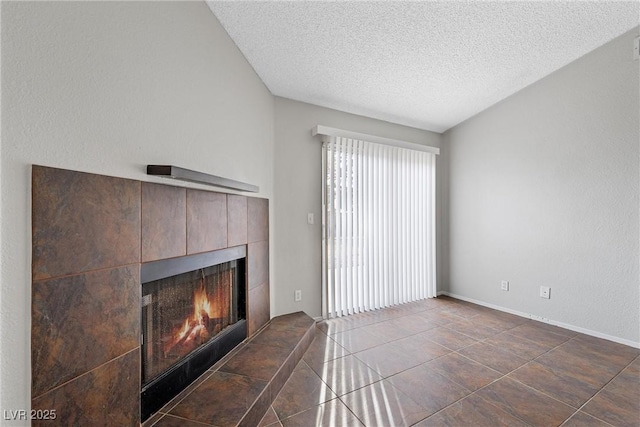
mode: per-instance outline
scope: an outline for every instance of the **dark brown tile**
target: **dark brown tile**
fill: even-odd
[[[33,165],[32,174],[32,275],[34,281],[105,268],[120,266],[140,262],[140,183],[135,181]]]
[[[529,427],[529,425],[473,394],[457,402],[440,412],[415,425],[415,427],[460,427],[464,426],[483,427]]]
[[[429,311],[417,313],[418,316],[425,318],[428,322],[437,326],[445,325],[454,322],[459,321],[463,319],[462,317],[450,312],[441,310],[432,310]]]
[[[424,367],[428,369],[432,369],[465,388],[474,391],[488,384],[502,376],[502,374],[456,353],[450,353],[425,364]]]
[[[227,197],[227,202],[228,234],[228,246],[230,247],[247,244],[248,240],[247,235],[247,197],[243,196],[228,194]]]
[[[465,319],[465,320],[458,321],[450,323],[444,326],[445,327],[473,338],[478,340],[485,339],[492,336],[496,335],[502,331],[500,331],[490,327],[474,321]]]
[[[186,189],[177,187],[142,182],[142,215],[141,219],[142,233],[142,261],[145,262],[186,255]]]
[[[578,411],[568,420],[561,427],[611,427],[611,425],[603,421],[593,417],[581,411]]]
[[[640,353],[640,350],[627,346],[598,338],[582,336],[583,337],[569,340],[558,347],[559,350],[572,354],[587,357],[595,363],[608,366],[621,370],[637,357]]]
[[[363,425],[339,399],[335,399],[312,408],[288,418],[281,420],[283,427],[308,427],[312,426],[319,427],[363,427]]]
[[[248,245],[247,259],[248,265],[248,284],[250,290],[269,281],[269,241],[261,241],[263,242],[252,243]]]
[[[362,387],[373,383],[383,378],[358,359],[351,355],[342,358],[333,360],[328,362],[323,365],[321,371],[317,373],[321,378],[331,389],[335,393],[340,396]]]
[[[464,348],[458,351],[461,354],[484,365],[504,374],[508,373],[527,363],[528,360],[520,357],[504,349],[481,342]]]
[[[217,426],[237,425],[248,410],[262,394],[269,393],[267,382],[259,379],[223,372],[217,372],[212,375],[181,402],[169,412],[172,415]]]
[[[620,368],[598,363],[585,355],[565,352],[559,347],[538,357],[535,361],[541,364],[548,370],[561,377],[567,375],[598,388],[602,387],[620,372]]]
[[[192,254],[220,249],[227,247],[227,198],[226,194],[192,189],[188,189],[186,197],[187,215],[187,253]]]
[[[441,345],[434,342],[429,339],[429,332],[412,336],[388,343],[400,352],[407,355],[411,355],[418,363],[423,363],[451,352],[451,350]]]
[[[248,221],[248,243],[252,243],[262,241],[269,241],[269,200],[259,198],[249,197],[247,199]]]
[[[531,321],[509,330],[510,335],[522,337],[548,347],[555,347],[570,339],[570,337],[561,333],[556,333],[561,329],[554,326],[544,324],[540,322]]]
[[[253,344],[268,345],[273,346],[282,347],[292,351],[301,340],[307,331],[307,329],[301,328],[277,328],[271,323],[250,341]]]
[[[271,381],[271,393],[274,398],[281,391],[285,384],[292,374],[297,364],[294,352],[289,354],[289,355],[274,376]]]
[[[276,424],[276,425],[280,425],[279,420],[272,406],[267,411],[258,425],[258,427],[265,427],[270,426]]]
[[[317,333],[316,336],[303,356],[303,360],[313,369],[317,372],[321,370],[322,366],[325,362],[345,356],[350,353],[331,338],[321,333]]]
[[[505,377],[478,391],[477,395],[508,413],[532,425],[539,426],[558,426],[574,413],[575,409],[530,388],[514,380]]]
[[[474,318],[474,321],[500,331],[506,331],[531,321],[527,319],[527,318],[493,310],[492,311],[483,313]]]
[[[257,378],[264,380],[271,380],[287,359],[291,352],[287,349],[279,347],[248,344],[225,364],[219,368],[220,371]]]
[[[408,336],[418,334],[431,329],[438,326],[432,322],[430,322],[424,317],[420,316],[416,314],[410,314],[412,315],[405,316],[388,321],[387,323],[393,327],[395,327],[400,331],[402,331],[402,335]]]
[[[301,412],[335,398],[336,396],[314,371],[302,361],[295,369],[283,388],[277,396],[272,405],[279,419],[283,419],[295,414]]]
[[[457,350],[473,344],[477,342],[476,340],[463,334],[457,332],[443,327],[438,327],[412,338],[423,337],[452,350]]]
[[[386,380],[403,392],[427,411],[427,415],[431,415],[458,400],[471,393],[469,390],[457,384],[438,373],[426,368],[424,364],[408,370],[393,376]]]
[[[545,366],[533,361],[509,374],[510,377],[538,390],[563,402],[576,408],[580,407],[597,392],[598,388],[581,380],[573,375],[571,371],[554,371],[546,368]]]
[[[518,336],[511,334],[508,331],[489,338],[485,340],[485,342],[509,351],[525,359],[531,360],[539,356],[552,349],[555,346],[549,345],[544,345],[534,341]]]
[[[247,303],[248,307],[248,336],[251,336],[266,324],[270,319],[270,308],[269,285],[270,284],[266,283],[262,285],[249,290],[249,294]]]
[[[140,354],[138,348],[69,382],[37,398],[32,400],[32,410],[55,410],[56,415],[55,424],[67,426],[88,426],[101,425],[138,426],[140,422]],[[50,420],[32,421],[32,426],[47,426],[52,425]]]
[[[427,411],[405,394],[385,380],[371,385],[367,386],[341,397],[344,404],[368,427],[380,426],[381,427],[392,426],[397,427],[406,426],[410,426],[430,415]]]
[[[269,384],[268,388],[261,393],[242,419],[237,425],[237,427],[255,427],[260,421],[269,408],[272,401],[273,389],[273,382]]]
[[[423,362],[418,358],[416,353],[404,352],[396,348],[395,343],[390,343],[378,346],[353,354],[360,360],[383,377],[385,378],[418,365]]]
[[[360,351],[388,342],[388,338],[382,335],[378,335],[374,332],[370,332],[362,328],[354,329],[332,335],[332,338],[340,345],[350,352],[353,353]]]
[[[35,398],[50,389],[136,348],[139,344],[140,329],[139,322],[140,293],[139,268],[135,265],[38,282],[34,282],[32,288],[32,331],[31,338],[32,360],[32,393]]]
[[[590,401],[582,408],[584,412],[616,426],[632,426],[637,427],[640,423],[640,373],[637,369],[632,367],[625,370],[608,384]]]
[[[302,328],[307,329],[310,327],[315,325],[315,320],[310,317],[305,313],[301,311],[292,313],[282,315],[275,317],[271,320],[271,324],[273,327],[290,329],[291,328]]]
[[[211,426],[211,424],[203,423],[167,414],[160,419],[157,423],[153,424],[153,427],[196,427]]]

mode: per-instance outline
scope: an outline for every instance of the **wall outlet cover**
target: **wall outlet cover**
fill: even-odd
[[[501,290],[506,291],[510,290],[509,289],[509,283],[510,282],[502,280],[504,281],[501,281]]]
[[[542,286],[540,288],[540,296],[541,298],[550,299],[550,287]]]

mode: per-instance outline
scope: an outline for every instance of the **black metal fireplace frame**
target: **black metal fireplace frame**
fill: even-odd
[[[141,384],[141,420],[145,421],[200,376],[208,369],[247,337],[247,324],[246,319],[242,319],[227,328],[208,342],[185,357],[179,365],[170,368],[147,384]],[[238,268],[244,281],[240,286],[246,291],[246,246],[243,245],[199,254],[150,262],[142,264],[140,272],[141,286],[146,283],[203,268],[232,261],[238,261]],[[246,292],[243,301],[246,309]],[[143,357],[141,352],[141,364]]]

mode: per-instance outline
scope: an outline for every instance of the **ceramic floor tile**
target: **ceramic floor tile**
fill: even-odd
[[[407,395],[422,407],[427,410],[428,414],[432,414],[467,395],[471,393],[469,390],[457,384],[438,373],[421,365],[393,376],[386,380]]]
[[[406,356],[411,356],[417,363],[415,364],[423,363],[451,352],[451,349],[445,347],[430,340],[430,336],[429,331],[425,333],[416,335],[392,342],[387,345],[393,346],[393,347]]]
[[[464,427],[468,426],[479,427],[530,427],[529,425],[486,401],[474,394],[463,399],[457,402],[440,412],[415,425],[415,427]]]
[[[288,418],[281,420],[283,427],[351,427],[363,427],[363,425],[353,413],[338,399],[335,399]]]
[[[600,388],[596,387],[577,378],[571,372],[555,371],[548,369],[543,365],[534,361],[520,368],[509,374],[510,377],[553,397],[571,406],[578,408],[588,401]]]
[[[315,338],[310,345],[303,357],[306,363],[315,370],[318,371],[325,362],[346,356],[350,353],[330,337],[322,333],[317,333]]]
[[[354,356],[360,360],[383,377],[388,377],[397,373],[418,365],[422,362],[412,353],[408,353],[398,349],[394,342],[374,347],[354,354]]]
[[[272,406],[280,420],[323,403],[337,397],[312,369],[308,367],[306,363],[300,362],[274,401]]]
[[[477,343],[457,351],[461,354],[475,361],[504,374],[508,373],[522,366],[528,362],[528,360],[520,357],[504,349],[484,343]]]
[[[553,350],[540,356],[535,361],[554,373],[559,376],[568,375],[579,380],[598,388],[602,387],[620,372],[620,368],[594,362],[588,356],[580,354],[568,353],[559,348]]]
[[[353,330],[337,333],[331,336],[336,342],[350,352],[353,353],[360,351],[388,342],[388,338],[382,335],[375,334],[374,332],[370,332],[362,328],[358,328]]]
[[[559,346],[558,349],[571,354],[587,357],[596,364],[605,365],[617,368],[620,370],[624,368],[640,354],[640,350],[609,341],[593,337],[582,336],[570,340]]]
[[[503,348],[519,356],[528,360],[531,360],[554,348],[556,346],[548,345],[544,345],[519,336],[513,335],[507,331],[489,338],[485,340],[486,343]]]
[[[282,347],[248,344],[226,363],[220,369],[220,371],[266,380],[271,380],[291,353],[291,349]]]
[[[451,380],[467,389],[474,391],[484,386],[501,377],[503,375],[496,371],[469,359],[457,353],[451,353],[424,364],[425,369],[432,369]]]
[[[477,396],[500,408],[504,411],[534,426],[558,426],[572,415],[575,411],[575,409],[509,378],[503,378],[476,392]]]
[[[451,323],[444,326],[445,327],[468,336],[477,340],[485,339],[490,337],[496,335],[501,332],[501,331],[482,324],[475,322],[472,319],[468,320],[463,320]]]
[[[531,321],[531,322],[526,323],[509,330],[510,334],[531,340],[539,344],[551,347],[555,347],[569,340],[570,336],[555,332],[559,328],[552,326],[543,324],[540,322]],[[534,323],[540,323],[539,325]]]
[[[400,427],[412,425],[430,415],[426,410],[401,391],[393,386],[387,381],[381,381],[353,392],[341,397],[340,400],[368,427],[381,426],[379,427],[394,426]]]
[[[382,377],[353,355],[349,355],[342,358],[331,361],[324,364],[319,375],[322,379],[331,389],[335,393],[339,396],[343,395],[357,389],[373,383],[382,379]]]
[[[473,344],[477,342],[477,340],[460,333],[444,327],[437,327],[417,336],[420,337],[424,337],[436,343],[452,350],[457,350]]]
[[[258,426],[259,427],[265,427],[270,426],[275,424],[279,424],[279,420],[277,415],[274,410],[273,407],[269,407],[269,408],[263,417]]]
[[[612,425],[589,415],[581,411],[577,411],[569,420],[562,424],[562,427],[613,427]]]
[[[166,415],[153,425],[156,427],[200,427],[213,426],[210,424],[202,423],[171,415]]]
[[[170,411],[170,415],[218,426],[237,424],[259,396],[268,386],[266,381],[223,372],[214,373],[181,402]]]
[[[632,426],[637,427],[640,423],[640,376],[635,368],[631,368],[624,371],[603,388],[597,395],[582,408],[584,412],[598,418],[617,426]]]

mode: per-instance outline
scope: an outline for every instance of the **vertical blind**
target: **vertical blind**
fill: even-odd
[[[323,284],[323,315],[328,318],[361,312],[436,296],[435,231],[435,154],[341,137],[332,137],[323,143],[323,170],[324,180],[323,203]]]

